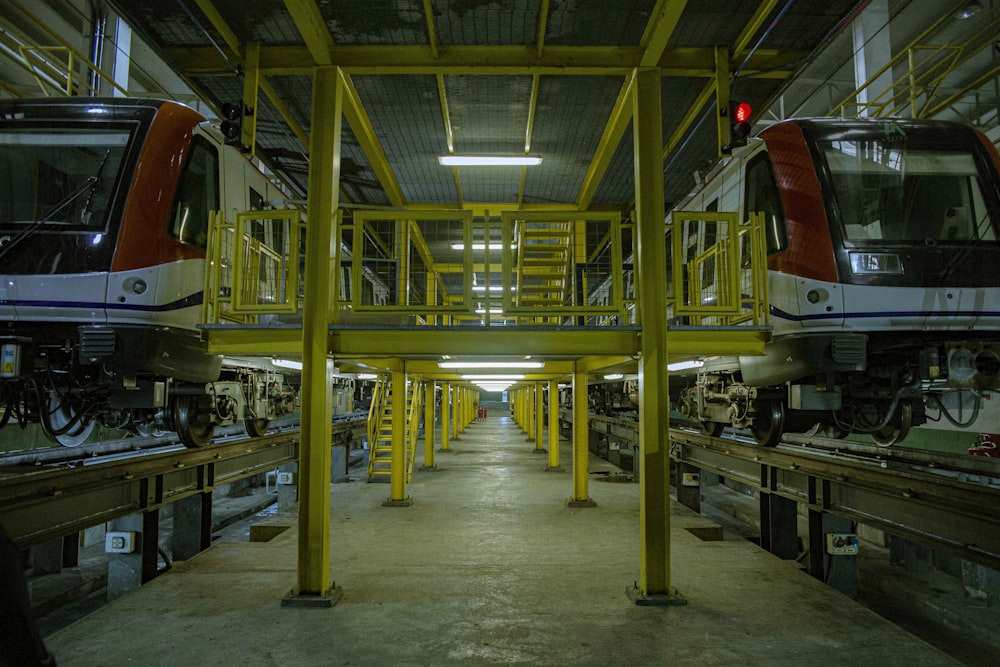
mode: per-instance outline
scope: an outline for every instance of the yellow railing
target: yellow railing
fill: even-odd
[[[368,448],[373,451],[378,439],[378,433],[380,425],[380,419],[385,398],[385,392],[386,378],[380,374],[374,385],[372,394],[367,423],[368,431]],[[368,466],[371,468],[371,461]]]
[[[227,221],[222,212],[213,212],[209,219],[203,312],[203,321],[211,323],[226,321],[241,323],[257,323],[261,315],[289,315],[299,312],[300,290],[300,257],[301,211],[289,210],[236,212],[234,222]]]
[[[763,214],[752,213],[747,221],[739,222],[737,213],[717,212],[673,211],[667,224],[670,241],[669,261],[671,268],[668,293],[668,313],[671,318],[682,318],[682,322],[694,325],[734,326],[741,324],[769,325],[769,315]]]
[[[127,94],[126,89],[119,85],[96,65],[67,46],[31,46],[18,47],[23,63],[39,85],[44,95],[49,96],[53,90],[59,95],[95,96],[100,91],[83,78],[76,75],[77,68],[81,65],[86,70],[94,73],[110,85],[123,94]]]

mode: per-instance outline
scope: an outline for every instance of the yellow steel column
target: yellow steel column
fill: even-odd
[[[460,440],[459,435],[459,426],[461,411],[461,387],[457,386],[453,388],[453,398],[454,402],[452,406],[452,422],[451,426],[452,430],[452,435],[454,440]]]
[[[343,90],[337,67],[318,67],[314,74],[308,186],[307,243],[304,278],[305,300],[303,311],[303,355],[299,467],[299,489],[297,589],[281,601],[283,606],[333,606],[343,593],[330,580],[330,517],[332,380],[333,362],[327,356],[328,342],[329,302],[336,276],[330,273],[337,247],[334,223],[338,202],[341,126]]]
[[[401,372],[391,372],[392,384],[391,409],[392,437],[390,471],[390,497],[382,504],[386,506],[408,506],[413,503],[406,493],[407,403],[407,391],[406,374]]]
[[[534,422],[535,416],[534,393],[534,386],[529,384],[525,389],[526,413],[523,428],[527,436],[526,439],[530,441],[534,439]]]
[[[597,505],[589,496],[588,484],[589,480],[589,455],[588,396],[587,373],[574,370],[572,382],[573,404],[573,496],[567,500],[567,505],[573,507],[592,507]]]
[[[543,389],[541,383],[537,382],[534,385],[534,390],[536,405],[534,429],[535,447],[535,453],[544,453],[543,440],[544,411],[543,408]]]
[[[554,471],[562,470],[559,463],[559,440],[558,417],[558,383],[555,379],[548,382],[549,404],[549,408],[548,413],[549,417],[548,440],[549,450],[548,465],[547,470]]]
[[[513,390],[512,394],[514,421],[520,428],[521,422],[521,393],[520,388]]]
[[[636,586],[628,588],[629,595],[638,604],[684,604],[670,586],[669,571],[670,524],[668,428],[669,424],[667,361],[666,285],[660,268],[666,265],[664,238],[664,202],[661,152],[658,148],[662,145],[661,74],[658,68],[636,69],[633,108],[637,227],[635,234],[638,277],[640,281],[638,309],[642,326],[642,351],[638,364],[639,404],[640,498],[640,578]]]
[[[441,451],[449,451],[449,444],[450,440],[449,435],[449,427],[450,421],[449,417],[450,387],[450,383],[443,383],[441,397],[441,438],[442,442],[441,447]]]
[[[424,415],[424,464],[420,469],[427,471],[436,471],[438,469],[434,462],[434,440],[435,418],[435,380],[429,380],[425,382]]]

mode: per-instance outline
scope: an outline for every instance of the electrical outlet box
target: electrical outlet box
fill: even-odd
[[[106,553],[132,553],[135,551],[136,539],[136,532],[106,532],[105,547]]]
[[[281,485],[291,485],[295,483],[294,476],[294,472],[277,472],[276,484]]]
[[[826,533],[826,552],[831,555],[857,555],[859,550],[858,538],[857,534],[849,533]]]
[[[689,487],[695,487],[700,486],[700,473],[682,473],[682,478],[681,482],[682,486]]]

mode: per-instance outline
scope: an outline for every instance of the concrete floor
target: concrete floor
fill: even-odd
[[[415,504],[407,508],[383,508],[389,486],[359,482],[332,486],[331,571],[345,597],[332,609],[282,609],[279,601],[295,583],[296,535],[294,516],[286,517],[292,528],[267,543],[224,542],[46,639],[61,667],[128,664],[355,665],[541,664],[556,665],[664,664],[731,665],[942,665],[959,664],[936,649],[745,540],[702,541],[684,528],[704,526],[707,521],[674,504],[672,525],[673,583],[689,604],[681,608],[636,607],[624,593],[639,574],[638,484],[591,482],[590,493],[596,508],[575,509],[564,506],[571,489],[569,442],[560,443],[564,473],[543,471],[547,460],[507,417],[472,424],[448,453],[437,453],[438,472],[416,472],[409,492]],[[603,461],[591,461],[591,472],[611,470]]]

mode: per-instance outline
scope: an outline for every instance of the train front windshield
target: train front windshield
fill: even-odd
[[[952,131],[943,136],[940,128],[921,130],[893,123],[883,125],[879,131],[854,131],[832,140],[817,140],[815,144],[825,167],[828,208],[848,246],[943,245],[995,244],[998,240],[995,181],[986,170],[991,166],[970,130]]]
[[[74,273],[101,269],[111,256],[107,250],[111,211],[131,136],[127,129],[102,128],[93,126],[31,127],[18,128],[5,124],[0,129],[0,234],[0,260],[4,265],[3,273]]]

